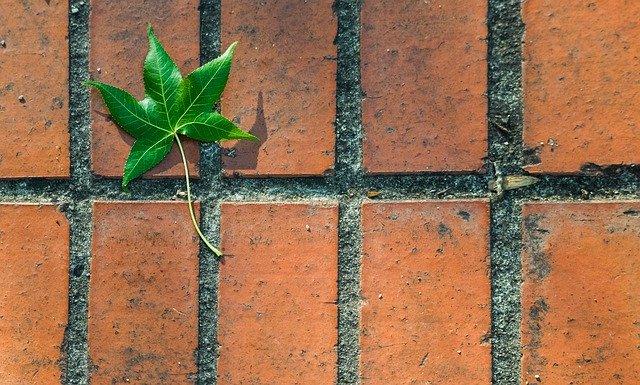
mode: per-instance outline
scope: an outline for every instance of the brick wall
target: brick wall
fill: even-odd
[[[0,297],[0,384],[536,384],[633,384],[640,378],[640,202],[638,110],[640,4],[626,1],[466,0],[443,1],[337,0],[199,0],[169,1],[5,0],[0,3],[0,125],[6,137],[0,143]],[[233,41],[239,40],[229,84],[219,108],[262,141],[215,145],[186,144],[202,230],[227,254],[220,262],[201,245],[188,216],[179,155],[174,154],[123,193],[118,179],[132,139],[112,124],[100,99],[79,82],[91,78],[119,85],[142,98],[141,63],[147,49],[145,30],[148,21],[184,73],[215,56]],[[541,179],[537,185],[497,193],[489,188],[497,179],[526,172]]]

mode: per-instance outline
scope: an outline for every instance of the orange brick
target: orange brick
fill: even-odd
[[[196,371],[195,354],[198,342],[198,239],[184,202],[158,202],[148,203],[126,202],[95,202],[94,207],[93,247],[89,300],[89,353],[92,364],[91,383],[95,385],[120,383],[143,384],[193,384]]]
[[[0,264],[3,270],[3,276],[0,283],[0,384],[13,385],[59,384],[61,375],[59,364],[61,359],[61,348],[68,316],[69,226],[64,216],[52,205],[12,204],[0,204]]]
[[[222,164],[228,176],[237,173],[250,176],[288,176],[321,175],[333,170],[335,138],[334,134],[336,77],[336,51],[333,41],[337,32],[337,21],[332,12],[332,0],[306,1],[274,0],[256,2],[252,0],[222,0],[222,41],[225,48],[234,41],[239,41],[229,82],[222,100],[222,113],[234,119],[241,127],[260,138],[260,142],[242,141],[226,142]]]
[[[487,54],[486,35],[487,2],[479,0],[447,0],[399,2],[388,0],[363,0],[362,9],[361,55],[362,85],[365,95],[362,105],[364,140],[364,166],[369,173],[407,173],[431,171],[479,171],[483,166],[483,159],[487,153]]]
[[[574,0],[558,1],[528,0],[523,3],[523,12],[526,28],[524,47],[524,86],[525,116],[524,141],[530,152],[528,172],[575,173],[591,163],[602,165],[640,163],[640,137],[637,133],[640,113],[636,107],[640,102],[640,95],[633,86],[640,81],[640,66],[637,61],[640,51],[640,45],[635,43],[640,32],[640,25],[636,22],[640,11],[640,2],[616,0],[608,1],[588,1]]]
[[[120,0],[108,1],[94,1],[91,5],[90,30],[91,45],[90,50],[90,72],[92,79],[115,85],[126,90],[140,101],[144,96],[144,86],[142,76],[142,68],[148,49],[147,26],[150,21],[154,28],[154,32],[176,64],[184,77],[199,65],[199,17],[197,0],[144,2]],[[92,160],[94,173],[110,177],[121,177],[126,159],[134,139],[116,126],[108,117],[108,111],[97,91],[92,90],[91,97],[92,123]],[[169,177],[184,175],[184,170],[178,150],[176,145],[166,159],[144,176],[163,176]],[[190,173],[197,173],[198,147],[196,142],[186,140],[185,146],[190,166]]]
[[[0,125],[4,137],[0,144],[0,178],[41,177],[69,177],[68,94],[68,0],[52,0],[48,1],[4,3],[0,18],[0,68]]]
[[[220,348],[218,384],[334,384],[336,379],[337,313],[337,227],[338,209],[335,203],[263,204],[229,204],[222,205],[222,246],[226,257],[220,272],[219,324],[218,333]]]
[[[524,236],[522,301],[523,305],[522,336],[524,349],[522,383],[536,384],[536,374],[543,384],[565,384],[584,385],[637,383],[640,376],[640,292],[637,285],[640,280],[640,202],[593,203],[564,203],[528,204],[524,206]]]
[[[361,357],[362,384],[487,384],[491,383],[490,322],[489,239],[489,209],[487,200],[471,201],[446,201],[367,203],[362,206],[363,256],[362,264]]]

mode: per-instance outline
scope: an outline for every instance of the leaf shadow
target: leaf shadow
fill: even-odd
[[[268,137],[268,132],[264,108],[263,92],[259,90],[257,98],[256,118],[249,132],[258,138],[258,141],[248,140],[241,140],[236,142],[233,146],[225,148],[223,152],[224,159],[223,163],[225,168],[232,170],[255,170],[257,166],[259,151],[262,146],[266,141]]]

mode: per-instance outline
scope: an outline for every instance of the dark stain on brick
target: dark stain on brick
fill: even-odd
[[[151,352],[142,352],[132,347],[127,347],[123,352],[127,359],[119,377],[112,377],[111,382],[112,384],[129,383],[132,381],[142,381],[144,383],[166,384],[170,383],[166,381],[169,377],[167,372],[167,368],[160,365],[158,370],[152,371],[147,371],[145,364],[150,362],[155,363],[163,361],[163,357]]]
[[[605,346],[600,346],[590,353],[588,352],[581,354],[581,357],[575,360],[576,363],[582,365],[595,364],[602,363],[607,361],[611,354],[608,352],[612,349],[610,345],[603,345]]]
[[[625,167],[632,166],[630,165],[625,166],[621,165],[600,165],[593,163],[583,163],[580,168],[580,173],[585,175],[594,176],[616,176],[620,174],[625,171]]]
[[[48,36],[44,34],[40,34],[39,40],[41,49],[46,49],[49,44],[50,44],[50,40]]]
[[[253,38],[255,38],[257,34],[257,29],[255,26],[247,25],[240,25],[236,30],[236,32],[240,32],[244,34]]]
[[[624,215],[634,217],[640,217],[640,210],[632,209],[628,209],[630,210],[625,210],[623,213]]]
[[[457,215],[465,221],[469,221],[469,220],[471,216],[472,215],[468,212],[463,210],[461,210],[457,212]]]
[[[548,277],[551,271],[551,267],[547,253],[544,250],[544,244],[548,236],[549,230],[540,227],[539,222],[544,219],[544,215],[529,215],[524,218],[524,229],[525,247],[527,250],[530,258],[528,271],[526,273],[531,277],[538,281]]]
[[[64,104],[64,101],[62,97],[58,96],[52,99],[51,109],[53,110],[55,109],[59,109],[63,108]]]
[[[127,357],[127,362],[126,360],[125,368],[129,368],[133,367],[145,362],[158,361],[162,359],[157,355],[152,353],[143,353],[131,347],[127,347],[124,352]]]
[[[438,234],[440,238],[447,236],[451,238],[453,237],[451,229],[443,223],[439,223],[438,228]]]
[[[122,31],[117,31],[109,35],[109,39],[114,42],[119,41],[123,41],[128,40],[132,38],[132,34],[131,31],[127,30],[120,30]]]
[[[487,345],[491,344],[492,337],[491,332],[487,332],[481,336],[479,343],[482,345]]]
[[[536,165],[542,163],[542,161],[540,157],[541,148],[540,146],[532,148],[528,147],[526,147],[523,151],[523,159],[524,165]]]
[[[538,372],[542,366],[546,364],[547,360],[538,353],[538,349],[541,347],[543,334],[542,325],[545,317],[549,310],[549,306],[546,302],[544,297],[539,297],[530,308],[529,310],[527,322],[527,329],[526,333],[530,336],[529,344],[525,348],[530,351],[531,357],[531,364],[526,368],[529,373]]]

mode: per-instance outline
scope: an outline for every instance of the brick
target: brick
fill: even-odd
[[[62,345],[68,316],[69,226],[64,216],[53,205],[15,204],[0,204],[0,264],[3,269],[3,276],[0,282],[0,384],[60,384],[61,372],[60,367]]]
[[[69,177],[68,94],[68,0],[52,0],[47,2],[21,2],[3,6],[7,12],[0,12],[0,41],[4,42],[0,47],[0,127],[3,133],[3,139],[0,143],[0,178],[45,177]]]
[[[539,376],[542,384],[634,384],[640,377],[640,292],[637,287],[640,276],[640,259],[637,251],[640,247],[640,202],[631,202],[555,203],[527,204],[523,207],[524,233],[522,304],[522,340],[524,352],[522,364],[522,383],[537,384],[535,376]]]
[[[407,173],[441,171],[480,171],[487,153],[487,54],[486,35],[487,1],[449,0],[398,2],[390,0],[362,0],[361,67],[362,87],[365,94],[362,104],[362,113],[364,136],[364,166],[369,173]]]
[[[142,78],[142,68],[148,49],[147,26],[151,20],[156,35],[176,64],[184,77],[199,65],[199,0],[173,1],[137,1],[115,0],[113,1],[92,1],[90,23],[90,73],[92,79],[115,85],[126,90],[140,101],[144,96],[144,86]],[[94,173],[109,177],[121,177],[126,159],[135,140],[116,126],[109,118],[107,109],[97,91],[92,90],[91,95],[92,125],[92,165]],[[184,175],[184,170],[178,149],[175,145],[166,159],[153,169],[146,173],[145,177],[170,177]],[[190,174],[197,175],[198,147],[196,142],[185,140],[185,146],[190,168]]]
[[[640,163],[640,138],[637,134],[637,125],[640,118],[640,112],[636,107],[640,102],[640,96],[632,85],[640,82],[637,58],[640,54],[640,45],[634,44],[640,31],[636,16],[640,13],[640,3],[620,1],[588,2],[577,0],[558,1],[528,0],[523,3],[523,12],[526,28],[524,43],[524,140],[527,147],[527,170],[533,172],[562,173],[574,173],[591,170],[593,165],[633,164]]]
[[[436,201],[365,203],[362,207],[362,259],[361,358],[362,384],[491,384],[490,321],[489,241],[489,208],[486,200],[469,201]]]
[[[220,345],[218,368],[218,384],[334,384],[336,379],[337,311],[337,227],[338,209],[335,203],[256,203],[241,204],[227,203],[222,206],[221,224],[223,252],[227,255],[220,271],[218,338]]]
[[[274,0],[257,2],[252,0],[222,0],[222,43],[225,48],[234,41],[239,41],[228,85],[221,102],[222,113],[232,118],[242,127],[260,138],[260,142],[241,141],[225,142],[222,160],[226,175],[265,176],[289,176],[324,175],[333,171],[335,138],[334,132],[336,81],[336,49],[332,42],[337,32],[337,21],[332,12],[333,0],[300,1]]]
[[[128,383],[137,384],[195,384],[195,353],[198,343],[198,239],[184,202],[95,202],[93,209],[93,238],[89,303],[89,354],[92,362],[91,383],[95,385]]]

